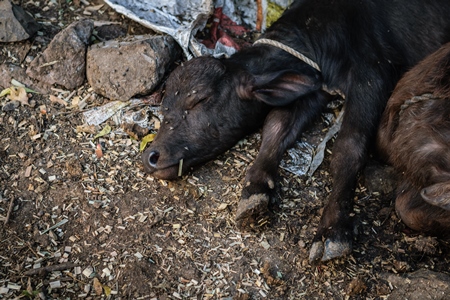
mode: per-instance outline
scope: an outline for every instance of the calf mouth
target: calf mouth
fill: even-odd
[[[181,175],[178,174],[178,167],[177,165],[173,165],[165,168],[160,169],[156,169],[151,172],[149,172],[146,170],[145,169],[146,173],[150,174],[155,177],[159,179],[168,180],[173,180],[179,178]]]
[[[211,150],[207,155],[201,155],[194,151],[190,152],[192,153],[180,152],[170,155],[165,151],[160,151],[161,147],[147,148],[141,156],[145,172],[159,179],[170,180],[176,179],[180,177],[190,170],[211,160],[221,153],[222,153],[233,146],[223,149],[223,151],[219,151],[216,149]]]
[[[159,179],[172,180],[180,177],[185,169],[185,166],[183,166],[183,160],[182,158],[176,161],[172,160],[168,163],[161,163],[160,158],[160,154],[158,151],[147,149],[142,155],[142,160],[145,172]]]

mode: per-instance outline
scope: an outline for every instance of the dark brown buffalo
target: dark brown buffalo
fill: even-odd
[[[395,206],[398,215],[410,228],[433,235],[449,238],[450,234],[450,42],[425,59],[405,74],[396,87],[386,107],[378,134],[378,146],[382,154],[398,170],[400,179]]]
[[[366,161],[368,149],[375,140],[378,124],[387,101],[397,82],[404,72],[450,39],[450,1],[392,0],[305,0],[296,2],[260,37],[278,41],[298,51],[318,64],[320,72],[295,56],[272,45],[258,44],[242,50],[227,59],[204,57],[193,59],[175,70],[167,81],[162,106],[165,119],[154,142],[142,155],[145,171],[159,178],[172,179],[177,177],[179,162],[183,158],[182,172],[186,172],[196,165],[210,160],[231,147],[247,134],[263,125],[263,140],[258,156],[246,175],[242,198],[237,209],[236,221],[239,228],[243,229],[254,223],[258,216],[266,212],[270,194],[274,187],[279,163],[284,152],[323,110],[331,97],[320,88],[325,85],[332,90],[339,90],[346,96],[345,113],[341,130],[334,144],[331,168],[333,188],[326,205],[310,251],[310,261],[326,260],[345,255],[351,251],[353,238],[351,217],[356,177]]]

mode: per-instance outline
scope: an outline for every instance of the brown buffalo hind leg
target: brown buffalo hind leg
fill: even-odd
[[[420,192],[411,187],[402,190],[397,197],[395,205],[397,214],[406,225],[412,229],[430,235],[446,238],[450,238],[450,211],[428,203],[421,197]]]

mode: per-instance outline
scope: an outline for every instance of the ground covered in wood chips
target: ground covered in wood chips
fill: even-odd
[[[384,274],[409,272],[423,268],[448,272],[448,246],[441,241],[421,236],[407,230],[394,213],[392,196],[369,192],[361,178],[355,200],[355,240],[353,253],[344,258],[313,266],[308,263],[308,253],[326,196],[331,188],[328,157],[312,178],[298,177],[281,170],[275,198],[268,220],[252,232],[241,232],[235,227],[234,218],[245,172],[257,154],[260,138],[258,134],[249,137],[225,154],[177,181],[169,182],[155,179],[145,174],[140,161],[139,142],[132,139],[111,122],[112,132],[94,141],[94,134],[77,133],[76,127],[84,124],[80,111],[51,102],[48,96],[32,95],[32,106],[21,106],[13,110],[0,113],[0,298],[75,299],[309,299],[377,299],[387,297],[393,287],[385,280]],[[24,1],[22,6],[50,23],[42,32],[48,41],[63,27],[80,17],[86,17],[83,3],[56,2],[46,11],[44,1],[38,5]],[[93,93],[87,84],[74,91],[54,90],[54,96],[88,99],[87,109],[105,104],[109,101]],[[144,31],[141,27],[105,8],[90,12],[89,18],[120,21],[129,33]],[[14,62],[14,45],[5,45],[0,54],[0,62]],[[103,156],[99,158],[95,151],[98,143],[102,146]],[[42,51],[39,47],[30,51]],[[2,106],[7,102],[2,97]]]

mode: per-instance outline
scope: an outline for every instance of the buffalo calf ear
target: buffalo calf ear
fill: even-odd
[[[239,96],[243,99],[256,99],[273,106],[283,106],[292,103],[300,97],[313,91],[318,90],[321,86],[321,82],[320,75],[317,73],[306,74],[291,70],[283,71],[260,75],[253,76],[253,78],[245,80],[247,84],[241,86],[238,91]]]

